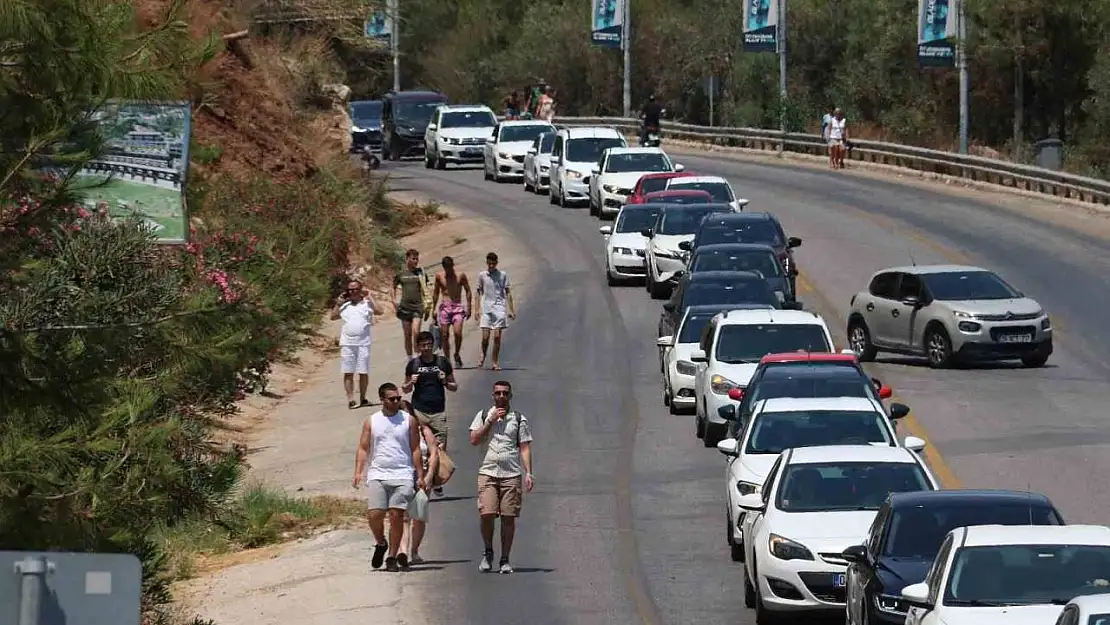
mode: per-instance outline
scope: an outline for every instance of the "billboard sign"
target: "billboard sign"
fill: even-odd
[[[626,24],[624,24],[625,8],[624,3],[629,0],[592,0],[591,21],[591,43],[597,46],[616,49],[620,49],[625,35]]]
[[[917,55],[919,64],[926,67],[953,67],[955,63],[955,48],[954,41],[957,35],[957,25],[958,13],[954,5],[958,0],[918,0],[918,46]]]

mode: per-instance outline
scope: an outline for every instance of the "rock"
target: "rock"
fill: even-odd
[[[341,84],[328,84],[321,87],[322,93],[332,99],[333,103],[340,105],[346,105],[349,101],[351,90],[348,86]]]

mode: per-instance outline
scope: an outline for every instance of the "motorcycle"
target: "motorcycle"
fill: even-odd
[[[641,147],[660,147],[661,143],[661,132],[659,127],[655,126],[651,127],[643,127],[641,134],[641,139],[640,143]]]

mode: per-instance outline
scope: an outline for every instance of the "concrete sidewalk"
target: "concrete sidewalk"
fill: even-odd
[[[373,540],[367,528],[355,530],[337,530],[260,554],[260,558],[181,584],[177,592],[189,609],[221,625],[327,625],[443,622],[423,615],[420,601],[407,601],[414,580],[406,581],[406,576],[372,571],[369,561]],[[360,499],[365,491],[351,489],[355,450],[361,424],[377,407],[348,410],[339,370],[338,351],[334,349],[294,385],[299,389],[272,406],[263,418],[256,418],[250,443],[250,478],[299,496],[326,495]],[[510,274],[518,307],[526,300],[532,273],[529,252],[506,236],[494,222],[450,207],[441,209],[452,217],[405,239],[403,245],[420,250],[422,265],[430,265],[444,255],[453,256],[458,270],[468,273],[472,282],[485,266],[485,253],[496,250],[504,270]],[[386,313],[374,323],[369,397],[377,405],[376,387],[387,380],[400,384],[406,359],[399,323],[389,305],[388,292],[373,296]],[[465,326],[463,357],[468,368],[477,362],[480,335],[472,318]],[[424,588],[439,572],[433,567],[420,576]],[[331,321],[320,332],[337,337],[339,324]],[[394,198],[405,202],[419,198],[394,194]],[[465,427],[454,413],[451,427]]]

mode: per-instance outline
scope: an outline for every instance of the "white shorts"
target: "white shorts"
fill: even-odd
[[[341,367],[342,374],[368,374],[370,361],[370,345],[358,346],[340,345]]]
[[[504,329],[508,327],[508,319],[507,314],[503,311],[496,311],[492,312],[482,312],[480,320],[480,329]]]

